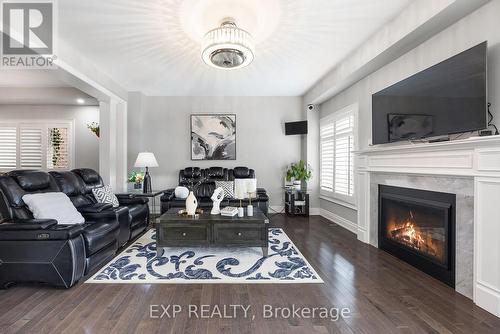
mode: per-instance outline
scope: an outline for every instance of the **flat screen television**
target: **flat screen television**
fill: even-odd
[[[285,135],[298,135],[307,134],[308,132],[308,126],[307,121],[298,121],[296,122],[289,122],[285,123]]]
[[[404,140],[411,140],[481,130],[487,128],[487,64],[486,59],[487,41],[476,46],[410,77],[372,95],[372,144],[380,144]]]

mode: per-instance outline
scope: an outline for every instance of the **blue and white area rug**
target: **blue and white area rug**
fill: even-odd
[[[242,284],[261,283],[323,283],[323,281],[282,229],[272,228],[269,231],[269,253],[267,257],[263,257],[261,248],[243,248],[195,247],[183,248],[179,247],[163,248],[161,257],[157,257],[155,240],[156,234],[155,230],[150,230],[93,276],[85,283],[133,283],[140,284],[163,283],[215,283],[219,284],[232,283]]]

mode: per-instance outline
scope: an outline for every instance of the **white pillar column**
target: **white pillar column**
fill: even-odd
[[[117,185],[116,180],[116,169],[117,149],[116,145],[117,131],[117,101],[112,100],[109,102],[100,102],[100,133],[99,156],[99,172],[105,184],[109,184],[115,190]]]

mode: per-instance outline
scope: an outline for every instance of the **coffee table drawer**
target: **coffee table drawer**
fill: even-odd
[[[163,240],[168,244],[187,241],[190,242],[201,242],[199,243],[209,242],[210,239],[209,234],[209,228],[205,225],[198,226],[160,226],[159,230],[160,236],[159,240]]]
[[[236,223],[234,224],[214,224],[214,238],[216,243],[227,244],[247,244],[249,243],[258,245],[264,242],[265,228],[261,225],[255,224],[240,224]]]

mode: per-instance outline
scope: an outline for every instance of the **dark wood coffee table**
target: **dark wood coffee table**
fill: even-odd
[[[162,215],[156,225],[157,254],[159,254],[162,247],[217,246],[240,247],[262,247],[263,255],[267,257],[268,251],[268,233],[269,219],[258,208],[254,208],[254,215],[251,217],[246,216],[241,218],[237,217],[229,217],[218,215],[211,215],[209,211],[200,215],[199,218],[190,218],[178,215],[179,209],[171,209]]]

